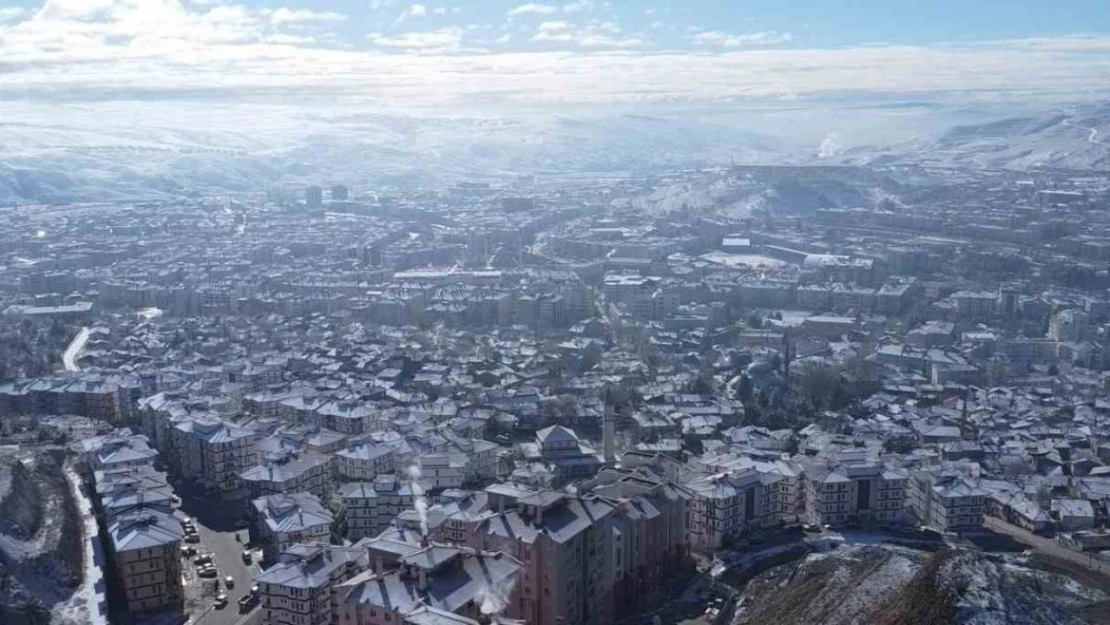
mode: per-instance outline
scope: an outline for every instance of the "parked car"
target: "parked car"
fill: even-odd
[[[185,539],[187,543],[195,544],[200,542],[200,538],[198,534],[195,533],[191,534],[186,534]]]
[[[224,584],[226,588],[230,589],[234,588],[235,581],[232,576],[229,575],[224,577]]]
[[[238,602],[240,612],[248,612],[256,606],[259,602],[258,596],[254,594],[249,594],[240,598]]]
[[[250,550],[243,550],[242,555],[242,559],[245,564],[251,564],[252,560],[252,555]]]
[[[198,566],[206,565],[212,563],[212,554],[203,554],[194,559],[194,564]]]
[[[210,578],[218,578],[218,573],[217,569],[213,566],[210,565],[200,568],[197,573],[199,577]]]
[[[215,608],[220,609],[224,608],[228,603],[228,597],[226,593],[222,592],[216,595],[215,604]]]

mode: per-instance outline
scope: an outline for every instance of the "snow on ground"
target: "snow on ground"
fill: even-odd
[[[75,495],[83,532],[83,552],[84,580],[69,600],[55,606],[52,615],[52,622],[61,625],[107,625],[107,617],[104,573],[98,561],[102,557],[100,553],[97,522],[91,504],[81,487],[81,480],[71,469],[64,472],[68,482]]]
[[[706,261],[730,267],[744,267],[755,270],[760,269],[776,269],[790,265],[789,263],[771,257],[754,254],[730,254],[723,252],[710,252],[699,257]]]

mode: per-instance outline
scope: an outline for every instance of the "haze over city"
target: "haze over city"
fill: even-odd
[[[1110,8],[1094,0],[982,2],[467,0],[404,3],[398,0],[0,0],[0,623],[7,625],[703,625],[1100,624],[1110,622],[1110,157]]]

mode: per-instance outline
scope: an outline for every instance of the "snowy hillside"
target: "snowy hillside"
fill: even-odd
[[[1084,612],[1090,606],[1102,606],[1107,596],[1099,589],[1088,587],[1068,577],[1039,568],[1039,564],[1019,555],[993,555],[970,551],[943,551],[932,553],[887,545],[855,545],[824,553],[812,553],[800,561],[773,568],[752,580],[744,591],[745,602],[736,621],[742,625],[773,622],[783,625],[821,623],[830,625],[915,623],[926,625],[954,623],[984,625],[1056,623],[1060,625],[1085,623]]]
[[[922,139],[881,150],[858,148],[845,153],[842,160],[854,164],[916,163],[941,166],[964,166],[982,168],[1028,169],[1033,168],[1058,168],[1082,170],[1110,170],[1110,105],[1102,105],[1071,112],[1009,118],[982,124],[956,126],[936,138]]]

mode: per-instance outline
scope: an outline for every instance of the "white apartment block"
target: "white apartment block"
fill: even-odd
[[[422,482],[428,482],[431,488],[438,489],[461,488],[465,480],[468,469],[469,462],[466,456],[459,454],[436,453],[420,455],[416,463],[420,466]]]
[[[909,478],[908,482],[906,507],[911,519],[919,525],[928,527],[941,532],[975,531],[981,528],[988,498],[987,493],[968,481],[957,476],[945,475],[940,476],[927,473],[918,473]]]
[[[903,521],[908,477],[904,471],[885,467],[877,461],[854,464],[843,464],[832,467],[813,466],[807,469],[805,476],[805,518],[808,523],[822,525],[841,525],[849,523],[898,523]]]
[[[338,475],[341,479],[356,481],[370,481],[382,474],[394,472],[394,447],[388,445],[368,443],[340,451],[335,454],[336,460],[336,468]]]
[[[795,476],[749,468],[698,478],[684,486],[693,495],[688,505],[687,534],[691,549],[700,553],[709,554],[750,532],[778,526],[797,519],[797,482]]]

